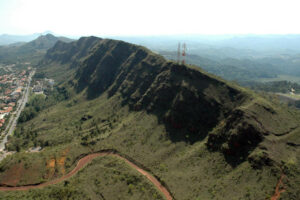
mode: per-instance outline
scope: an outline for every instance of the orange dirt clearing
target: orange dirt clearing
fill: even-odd
[[[58,166],[59,167],[62,174],[64,175],[65,173],[65,162],[67,154],[69,151],[69,149],[65,149],[62,154],[61,157],[56,160],[56,162]]]
[[[51,158],[48,162],[47,160],[47,164],[46,166],[48,170],[48,174],[47,172],[46,178],[50,178],[53,177],[54,173],[55,173],[55,169],[56,161],[54,158]]]
[[[47,164],[47,167],[50,168],[54,168],[55,166],[55,159],[53,158],[49,160]]]

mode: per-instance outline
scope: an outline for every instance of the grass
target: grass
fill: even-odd
[[[101,157],[94,160],[84,168],[75,176],[61,183],[41,189],[37,189],[28,191],[10,192],[0,192],[1,198],[10,199],[55,199],[59,200],[66,199],[117,199],[146,199],[150,200],[155,199],[163,199],[160,193],[158,193],[152,184],[143,176],[131,168],[123,161],[113,157]]]
[[[271,197],[281,173],[285,173],[292,185],[287,184],[286,199],[296,199],[300,176],[298,167],[300,151],[297,145],[286,145],[291,141],[299,143],[299,113],[277,103],[270,101],[255,93],[207,74],[198,69],[194,69],[168,62],[136,46],[106,40],[99,43],[100,48],[95,48],[78,69],[76,78],[64,82],[63,86],[71,90],[69,98],[45,109],[32,119],[20,125],[19,128],[23,134],[18,134],[19,138],[14,137],[10,142],[20,140],[20,152],[3,160],[1,164],[0,183],[5,181],[5,174],[23,165],[36,166],[36,174],[32,178],[25,175],[28,171],[21,173],[18,184],[49,180],[68,172],[74,167],[78,158],[85,154],[106,149],[114,149],[133,160],[159,179],[169,189],[176,199],[267,199]],[[153,199],[160,198],[150,184],[132,171],[123,172],[126,168],[122,163],[116,160],[100,158],[68,181],[42,190],[34,190],[26,192],[9,192],[10,197],[18,197],[22,196],[34,198],[39,196],[64,199],[102,199],[101,195],[108,199],[144,199]],[[32,156],[23,152],[34,145],[34,141],[44,147],[43,151]],[[56,76],[59,65],[47,71]],[[53,165],[63,157],[65,161],[62,166]],[[6,198],[7,193],[0,193],[0,197]],[[67,64],[62,69],[67,70]],[[63,76],[57,76],[61,81]],[[92,78],[87,80],[87,76]]]
[[[141,163],[166,184],[177,199],[263,199],[271,195],[276,184],[278,176],[271,167],[264,167],[260,170],[254,170],[247,161],[234,168],[227,163],[222,153],[208,151],[204,141],[197,142],[192,145],[182,142],[174,143],[168,139],[164,125],[160,123],[155,115],[148,114],[144,111],[138,112],[130,112],[127,106],[120,106],[120,97],[115,97],[106,102],[106,95],[90,101],[83,101],[80,96],[76,96],[78,103],[70,107],[67,102],[63,102],[53,107],[45,112],[41,112],[38,117],[22,125],[26,130],[32,128],[38,131],[38,139],[49,141],[50,146],[45,148],[42,152],[33,154],[18,153],[5,159],[2,163],[5,172],[15,162],[26,159],[32,165],[36,165],[39,173],[35,178],[23,177],[21,184],[33,182],[45,176],[45,166],[48,159],[58,157],[65,149],[69,149],[65,165],[66,171],[70,171],[75,165],[75,161],[79,155],[98,150],[113,148]],[[141,198],[140,194],[134,197],[128,194],[129,190],[135,191],[140,190],[149,193],[148,185],[142,189],[138,186],[130,186],[118,181],[113,186],[111,181],[115,181],[117,177],[111,167],[106,166],[105,173],[110,178],[108,182],[90,182],[88,189],[81,184],[81,177],[90,177],[98,170],[102,171],[104,167],[101,160],[93,163],[93,170],[89,171],[89,167],[74,177],[67,188],[62,184],[41,190],[26,192],[10,192],[9,195],[16,197],[21,194],[28,198],[32,195],[53,195],[52,190],[78,199],[83,198],[96,198],[95,189],[101,184],[101,189],[96,190],[106,197],[116,193],[127,199]],[[103,128],[103,133],[94,136],[89,132],[78,130],[92,130],[95,122],[99,127]],[[88,146],[82,145],[82,138],[88,134]],[[85,121],[80,120],[85,114],[93,117]],[[121,184],[123,189],[117,192],[110,192],[117,189]],[[103,176],[98,173],[94,177]],[[74,183],[80,179],[80,184]],[[84,191],[77,190],[84,187]],[[1,193],[4,198],[9,197]],[[54,176],[60,176],[59,172]],[[43,121],[44,117],[48,120]]]

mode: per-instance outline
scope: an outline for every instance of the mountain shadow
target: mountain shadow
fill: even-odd
[[[164,124],[167,134],[172,142],[186,141],[189,145],[207,138],[207,147],[212,151],[221,151],[228,162],[233,166],[245,160],[248,156],[267,135],[283,134],[297,126],[296,120],[275,106],[261,98],[239,87],[208,74],[197,68],[171,62],[143,47],[116,40],[103,39],[92,37],[88,37],[69,43],[58,42],[46,55],[43,63],[59,63],[75,70],[73,75],[66,82],[78,93],[84,93],[89,101],[107,93],[107,99],[119,94],[122,99],[122,105],[128,105],[131,111],[145,111],[150,114],[156,115],[160,123]],[[286,122],[284,127],[280,126],[282,121]]]

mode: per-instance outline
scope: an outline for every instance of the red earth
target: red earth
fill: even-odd
[[[285,176],[286,175],[282,174],[277,184],[276,185],[275,193],[274,194],[271,198],[271,200],[278,200],[280,198],[280,194],[285,191],[283,182],[282,181]]]
[[[74,175],[81,169],[94,159],[98,157],[107,156],[113,156],[125,161],[131,167],[136,170],[143,175],[154,184],[155,187],[164,195],[165,199],[170,200],[174,199],[173,198],[171,194],[166,187],[161,184],[155,177],[148,172],[143,169],[127,159],[116,153],[110,151],[106,151],[108,152],[94,153],[87,155],[79,160],[75,168],[67,174],[59,178],[43,183],[35,185],[18,186],[14,187],[2,186],[0,187],[0,191],[25,191],[31,189],[41,188],[61,182],[69,178]]]

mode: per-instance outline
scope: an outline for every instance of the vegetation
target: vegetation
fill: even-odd
[[[37,74],[36,72],[33,78],[40,79],[46,78],[45,73],[41,72],[37,72]]]
[[[176,199],[270,199],[274,192],[276,184],[283,173],[287,178],[283,180],[286,190],[281,196],[286,199],[299,199],[299,172],[300,157],[298,145],[300,145],[299,112],[264,98],[258,94],[204,72],[196,67],[180,65],[170,62],[142,47],[118,41],[97,39],[92,37],[68,44],[58,42],[47,54],[38,70],[61,81],[59,88],[65,87],[70,95],[44,109],[33,118],[19,125],[17,131],[7,144],[14,146],[14,141],[19,140],[19,152],[4,159],[1,163],[0,183],[31,184],[52,179],[71,170],[82,155],[106,149],[114,149],[143,166],[167,186]],[[2,198],[33,198],[44,197],[78,199],[119,199],[161,199],[159,195],[146,180],[124,166],[123,162],[111,158],[99,158],[67,182],[42,189],[25,192],[0,192]],[[30,166],[36,166],[34,179],[23,175],[10,179],[5,175],[26,163]],[[43,151],[32,156],[24,151],[35,145],[44,145]],[[63,76],[52,70],[60,67],[71,75],[63,81]],[[28,174],[32,168],[24,168],[21,174]],[[37,106],[40,100],[32,100],[30,105]],[[92,50],[87,52],[87,44],[93,44]]]
[[[9,199],[47,199],[51,200],[76,199],[126,199],[138,200],[142,198],[151,200],[154,199],[163,199],[160,193],[159,194],[148,180],[137,172],[132,169],[122,161],[115,158],[107,157],[96,159],[85,168],[78,173],[76,177],[71,178],[57,185],[47,187],[43,189],[35,190],[31,190],[27,192],[0,192],[2,198]]]
[[[196,54],[191,55],[187,55],[187,63],[198,66],[210,73],[214,74],[223,78],[227,80],[233,80],[238,82],[244,85],[250,81],[255,81],[262,78],[267,79],[276,78],[281,72],[275,69],[273,65],[260,62],[256,60],[245,59],[241,59],[225,58],[220,60],[207,57],[200,56]],[[178,53],[174,52],[163,51],[159,53],[168,59],[173,60],[177,60],[177,54]]]
[[[24,122],[28,121],[36,116],[38,112],[39,112],[63,100],[64,100],[68,99],[70,94],[68,92],[65,87],[60,87],[62,88],[56,88],[53,90],[46,92],[46,96],[43,94],[35,95],[34,94],[26,105],[25,109],[22,112],[19,118],[19,122]]]
[[[281,93],[288,93],[292,92],[292,89],[294,89],[294,93],[300,93],[300,86],[299,84],[288,81],[273,81],[275,82],[257,83],[250,84],[251,89],[263,91],[276,93],[280,92]]]

